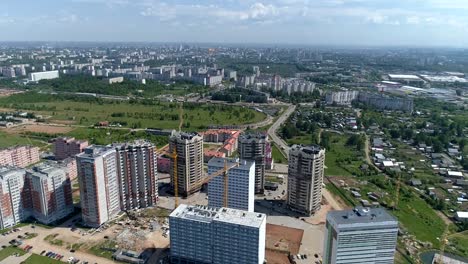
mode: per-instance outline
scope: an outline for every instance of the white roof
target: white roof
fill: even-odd
[[[210,223],[214,221],[240,225],[245,226],[255,227],[257,228],[261,226],[264,221],[266,221],[266,215],[260,213],[250,212],[229,208],[217,208],[205,206],[198,205],[194,206],[190,205],[182,204],[171,213],[170,217],[186,219],[194,221]]]
[[[398,74],[389,74],[389,77],[393,79],[404,79],[419,80],[417,81],[421,80],[421,78],[415,75]]]
[[[463,177],[463,173],[459,171],[448,171],[448,175],[451,176]]]
[[[457,218],[468,218],[468,212],[464,212],[460,211],[455,213],[457,214]]]
[[[394,165],[395,164],[391,161],[383,161],[383,165],[386,167],[393,167]]]

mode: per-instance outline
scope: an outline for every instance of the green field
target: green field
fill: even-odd
[[[18,253],[20,255],[24,255],[25,253],[22,249],[15,247],[10,247],[12,246],[8,247],[7,247],[1,250],[0,251],[0,261],[1,261],[14,254]]]
[[[440,247],[440,242],[437,238],[442,237],[445,227],[445,225],[443,221],[427,203],[422,199],[416,196],[415,196],[410,199],[400,199],[399,202],[398,209],[393,212],[400,222],[410,233],[415,235],[418,240],[429,242],[436,248]]]
[[[90,126],[102,121],[107,121],[120,124],[124,127],[139,128],[151,128],[174,129],[178,128],[180,121],[179,117],[180,111],[179,106],[175,103],[167,103],[151,100],[129,101],[115,101],[99,99],[91,97],[77,97],[45,95],[32,93],[14,95],[0,99],[0,106],[5,108],[33,112],[44,117],[47,122],[67,122],[75,125]],[[209,125],[235,125],[255,123],[265,119],[265,114],[256,111],[248,108],[233,106],[185,103],[184,109],[182,129],[187,130],[203,129]]]
[[[277,144],[272,144],[272,156],[274,160],[275,163],[287,164],[287,160],[276,145]]]
[[[347,146],[346,142],[349,137],[348,135],[342,135],[333,133],[329,133],[330,137],[330,147],[326,151],[325,165],[328,167],[325,170],[325,175],[330,176],[351,176],[360,172],[359,167],[364,163],[363,158],[363,151],[357,151],[354,146]]]
[[[13,146],[18,145],[32,145],[30,144],[40,147],[44,147],[46,144],[43,142],[33,139],[28,140],[28,139],[19,135],[15,135],[6,133],[7,132],[0,131],[0,148],[4,148]]]
[[[92,144],[105,145],[117,142],[126,142],[131,141],[137,139],[144,139],[150,141],[154,144],[159,148],[167,144],[168,144],[168,136],[160,136],[150,135],[143,131],[132,132],[128,129],[118,129],[92,128],[77,128],[67,134],[67,136],[71,136],[79,139],[88,140]]]
[[[35,254],[33,254],[22,263],[27,264],[62,264],[65,263],[48,257]]]
[[[88,250],[88,252],[92,254],[97,256],[102,257],[109,259],[112,259],[113,252],[110,252],[112,251],[101,249],[104,248],[115,248],[116,244],[117,243],[111,240],[107,240],[102,243],[95,245]]]
[[[453,253],[468,257],[468,230],[463,232],[454,234],[448,237],[449,242],[449,246],[450,246],[447,251],[452,251],[451,248],[453,245],[455,249]]]

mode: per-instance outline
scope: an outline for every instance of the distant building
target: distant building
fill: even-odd
[[[326,235],[324,249],[323,260],[323,264],[367,263],[393,264],[397,241],[398,229],[398,221],[382,208],[373,208],[359,207],[353,210],[331,211],[327,214],[326,227]]]
[[[106,79],[108,83],[108,84],[121,83],[124,81],[124,77],[112,77],[114,78],[110,78]]]
[[[67,216],[73,212],[74,208],[72,196],[71,182],[65,167],[56,167],[45,164],[42,164],[27,171],[25,189],[30,194],[29,199],[31,199],[31,215],[40,222],[46,224],[50,224]]]
[[[224,264],[263,264],[265,260],[266,215],[258,213],[249,212],[227,208],[212,208],[204,206],[191,206],[182,204],[172,212],[169,218],[170,234],[170,255],[172,263],[201,263]]]
[[[312,214],[320,209],[322,196],[322,187],[324,174],[325,154],[325,149],[323,149],[318,146],[309,146],[293,145],[289,151],[288,176],[288,181],[287,204],[291,209],[308,215]]]
[[[423,84],[424,86],[425,81],[418,76],[417,75],[405,74],[389,74],[388,76],[390,81],[392,81],[402,83],[408,85],[413,85],[421,87]]]
[[[400,111],[412,113],[414,106],[413,100],[410,98],[388,97],[380,94],[376,94],[361,92],[358,97],[358,101],[365,104],[378,109],[383,110],[387,110]]]
[[[171,164],[170,168],[171,184],[174,188],[174,182],[175,178],[174,171],[174,163],[177,162],[178,193],[182,196],[188,196],[200,190],[201,188],[201,182],[204,176],[203,173],[203,137],[196,133],[191,133],[177,132],[170,137],[169,142],[169,155],[176,153],[177,156],[176,161],[171,155]]]
[[[33,82],[38,82],[41,80],[54,79],[59,78],[59,71],[56,70],[54,71],[37,72],[31,73],[29,75],[29,80]]]
[[[261,133],[244,133],[239,136],[238,141],[238,152],[241,159],[246,160],[255,161],[255,193],[263,193],[264,191],[265,176],[266,162],[266,144],[268,139],[268,135]]]
[[[29,146],[16,146],[6,149],[0,150],[0,166],[13,166],[23,168],[40,161],[39,151],[39,147]]]
[[[82,219],[86,226],[97,227],[110,220],[116,217],[120,210],[119,183],[117,161],[117,154],[115,149],[111,147],[106,147],[92,146],[87,148],[84,152],[76,156],[78,172],[78,177],[80,188],[80,193],[82,213]]]
[[[53,140],[53,150],[55,158],[58,160],[67,159],[65,158],[73,157],[78,154],[84,151],[85,148],[88,147],[88,141],[82,140],[76,140],[75,138],[71,137],[61,137]]]
[[[345,105],[351,105],[352,102],[358,98],[359,92],[360,91],[352,90],[345,90],[347,91],[343,91],[331,92],[327,94],[326,95],[326,103],[332,105],[330,104]]]
[[[235,209],[244,210],[250,212],[254,212],[254,206],[255,192],[254,188],[255,182],[255,163],[252,161],[234,159],[218,158],[213,158],[208,163],[208,174],[211,175],[219,171],[224,169],[224,166],[230,167],[237,163],[240,165],[233,168],[228,171],[228,186],[227,207]],[[211,207],[224,207],[224,194],[225,188],[224,173],[212,179],[208,184],[208,205]]]

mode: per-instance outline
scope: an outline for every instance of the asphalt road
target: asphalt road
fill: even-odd
[[[268,134],[270,137],[275,143],[279,148],[286,158],[288,158],[289,147],[287,143],[276,134],[276,132],[284,122],[288,119],[291,114],[295,111],[296,107],[295,105],[289,105],[288,109],[280,116],[277,120],[268,130]]]

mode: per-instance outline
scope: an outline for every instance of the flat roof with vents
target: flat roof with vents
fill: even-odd
[[[266,215],[264,214],[228,208],[217,208],[205,206],[198,205],[194,206],[190,205],[182,204],[171,213],[170,217],[178,218],[209,223],[214,221],[253,227],[259,228],[266,219]]]
[[[356,207],[356,208],[352,210],[348,210],[330,211],[327,215],[327,221],[335,227],[341,230],[351,229],[355,230],[380,227],[397,228],[398,226],[398,222],[395,217],[391,215],[383,208]]]

